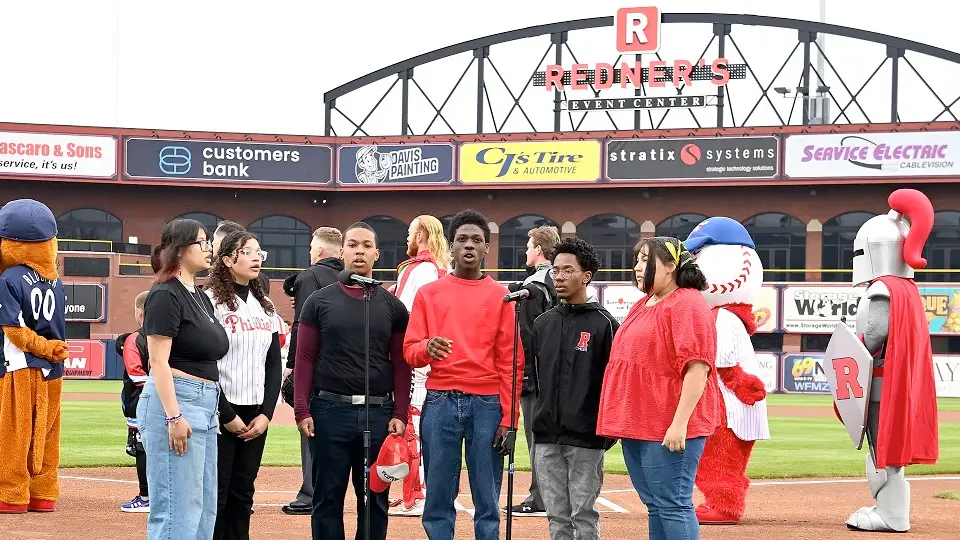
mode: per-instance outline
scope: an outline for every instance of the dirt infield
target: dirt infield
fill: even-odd
[[[850,512],[871,502],[865,481],[857,479],[833,480],[822,479],[805,481],[757,481],[751,489],[746,518],[737,527],[703,527],[701,537],[706,540],[736,538],[740,540],[851,539],[877,538],[873,535],[848,531],[843,523]],[[0,537],[22,540],[47,539],[110,539],[126,540],[145,537],[145,515],[120,513],[119,504],[128,500],[136,493],[135,469],[131,468],[113,469],[62,469],[61,474],[62,497],[56,513],[0,516]],[[255,513],[252,522],[251,538],[310,539],[309,517],[283,515],[279,507],[291,499],[300,482],[299,470],[295,468],[263,468],[258,479]],[[936,492],[960,488],[960,476],[946,477],[920,477],[912,479],[913,504],[911,540],[944,540],[957,537],[960,502],[933,498]],[[608,474],[605,478],[602,497],[598,502],[603,538],[613,540],[638,540],[646,537],[646,512],[625,476]],[[513,539],[518,540],[545,540],[548,536],[545,518],[514,518]],[[389,539],[418,540],[426,538],[418,518],[390,518]],[[456,539],[473,538],[468,484],[463,473]],[[355,504],[349,487],[345,517],[348,538],[352,538],[356,520]],[[524,496],[530,473],[516,473],[516,500]]]

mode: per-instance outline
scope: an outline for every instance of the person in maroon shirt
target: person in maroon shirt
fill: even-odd
[[[294,376],[294,413],[301,433],[310,439],[314,486],[312,521],[313,540],[344,540],[344,501],[350,472],[357,499],[357,539],[364,538],[364,511],[370,511],[370,540],[385,540],[387,535],[388,490],[371,493],[370,508],[364,508],[364,456],[365,342],[363,289],[336,282],[312,293],[302,309],[298,327]],[[409,317],[406,307],[396,296],[377,286],[371,293],[369,319],[369,393],[370,459],[375,460],[388,434],[403,435],[410,401],[411,371],[403,357],[403,341]],[[376,234],[368,224],[359,222],[348,227],[344,234],[342,256],[346,268],[358,275],[370,277],[379,253],[376,247]]]
[[[632,308],[615,336],[602,387],[597,434],[621,441],[626,465],[632,482],[649,513],[649,539],[654,540],[695,540],[699,538],[699,525],[693,505],[694,481],[707,436],[711,435],[719,424],[720,395],[714,372],[716,352],[715,318],[700,291],[706,288],[706,279],[680,240],[669,237],[643,239],[637,247],[636,281],[645,295]]]

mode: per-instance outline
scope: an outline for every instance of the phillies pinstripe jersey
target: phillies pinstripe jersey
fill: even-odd
[[[220,387],[227,401],[235,405],[262,405],[264,399],[266,370],[265,365],[267,353],[272,341],[272,334],[279,331],[276,317],[268,315],[251,292],[245,301],[237,295],[237,310],[232,312],[226,304],[214,304],[215,318],[224,327],[229,343],[229,348],[225,356],[218,361]],[[204,292],[213,300],[213,291],[208,289]]]
[[[717,344],[716,369],[734,367],[738,365],[748,374],[760,376],[761,372],[751,340],[743,323],[736,315],[721,307],[717,311],[716,330],[718,340]],[[748,405],[740,401],[735,394],[724,385],[722,380],[718,379],[726,410],[728,427],[742,440],[749,441],[770,439],[770,434],[767,416],[766,399],[758,401],[753,405]]]

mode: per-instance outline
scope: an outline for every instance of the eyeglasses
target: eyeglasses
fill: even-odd
[[[248,248],[238,249],[237,252],[243,254],[247,259],[252,259],[254,255],[258,256],[260,261],[266,261],[268,253],[262,250],[255,250]]]
[[[560,276],[563,279],[567,279],[567,278],[579,271],[573,269],[567,268],[561,270],[556,268],[552,268],[548,271],[551,278],[555,279]]]
[[[205,251],[207,252],[212,251],[212,245],[213,247],[212,241],[207,239],[208,240],[200,240],[193,242],[187,245],[193,245],[195,244],[200,246],[201,251]]]

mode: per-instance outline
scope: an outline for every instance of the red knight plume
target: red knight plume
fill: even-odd
[[[907,264],[915,269],[923,269],[927,263],[926,259],[921,256],[922,250],[932,230],[934,218],[934,209],[928,197],[920,191],[912,189],[899,189],[890,194],[888,198],[888,204],[891,209],[906,216],[910,224],[910,229],[904,241],[903,248],[903,257]]]

